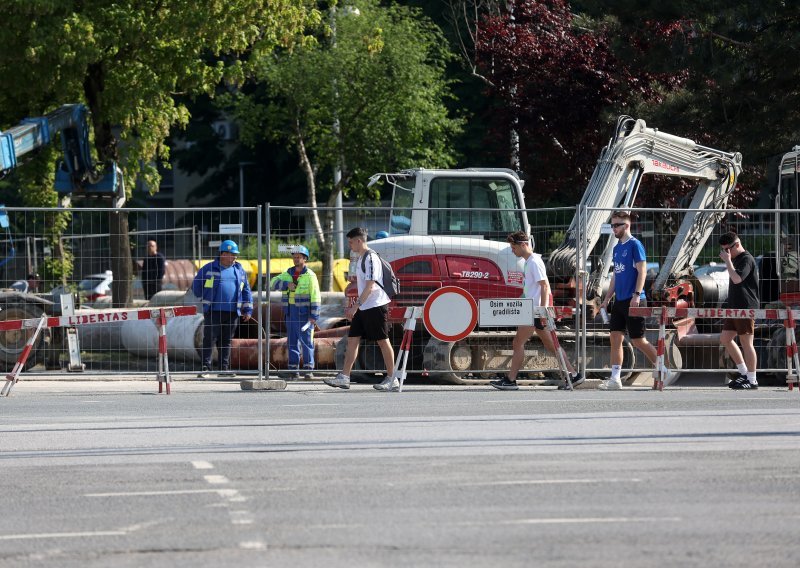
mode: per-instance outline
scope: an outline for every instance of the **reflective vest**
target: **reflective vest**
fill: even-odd
[[[287,271],[280,273],[270,281],[270,290],[282,291],[281,298],[284,315],[288,315],[289,307],[294,305],[303,315],[307,310],[307,319],[318,320],[320,312],[321,295],[318,281],[315,273],[306,267],[295,277],[295,267],[290,267]],[[293,281],[296,285],[295,291],[291,291],[287,288]]]

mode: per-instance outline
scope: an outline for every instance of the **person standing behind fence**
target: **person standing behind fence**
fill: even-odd
[[[738,309],[756,309],[760,307],[758,292],[758,278],[755,260],[751,254],[743,248],[737,234],[732,231],[722,235],[719,239],[721,250],[719,256],[726,266],[729,277],[728,307]],[[730,389],[757,389],[758,385],[756,376],[757,356],[754,346],[754,335],[755,321],[751,318],[729,319],[725,318],[719,340],[737,367],[738,377],[729,383]],[[741,351],[734,341],[738,335]]]
[[[202,357],[202,371],[198,374],[198,378],[209,378],[211,369],[212,348],[215,342],[218,346],[219,354],[220,376],[236,376],[230,369],[230,349],[232,338],[238,325],[239,317],[245,322],[251,318],[253,310],[252,296],[246,273],[241,264],[235,260],[239,253],[238,245],[233,240],[226,240],[221,243],[218,258],[207,264],[200,269],[193,280],[192,291],[202,302],[204,319]]]
[[[284,318],[287,328],[288,354],[288,379],[300,379],[299,367],[301,352],[302,351],[304,379],[313,379],[314,357],[314,328],[320,312],[321,295],[317,275],[306,266],[309,256],[309,249],[301,245],[294,248],[292,256],[294,266],[274,277],[270,283],[270,289],[280,291]]]
[[[156,241],[150,239],[147,243],[147,255],[144,259],[141,274],[141,278],[145,299],[149,300],[162,289],[162,281],[165,274],[165,267],[166,261],[164,255],[158,251],[158,247]]]
[[[395,391],[399,389],[399,381],[393,376],[394,362],[394,352],[388,337],[389,326],[388,321],[388,305],[391,300],[381,286],[383,275],[382,265],[379,256],[367,246],[367,234],[365,229],[355,228],[347,233],[348,242],[351,250],[359,256],[356,266],[358,297],[354,305],[346,309],[345,316],[352,322],[348,334],[344,366],[341,372],[333,378],[323,378],[324,382],[330,386],[346,389],[350,388],[350,374],[354,365],[359,349],[361,338],[376,341],[381,351],[387,371],[387,378],[379,384],[373,385],[377,390],[388,391]]]
[[[533,252],[534,248],[534,239],[520,230],[507,236],[507,241],[510,245],[514,256],[525,259],[523,297],[533,299],[535,306],[550,306],[550,287],[544,263],[540,255]],[[502,390],[518,390],[516,379],[524,360],[525,352],[525,345],[532,334],[536,333],[545,348],[558,356],[551,335],[545,328],[541,319],[537,318],[532,326],[519,326],[513,341],[513,353],[509,373],[501,376],[496,380],[489,382],[492,387]],[[581,374],[576,373],[570,362],[565,360],[573,387],[577,386],[585,381]],[[568,388],[566,382],[558,388],[563,389]]]
[[[626,211],[616,211],[612,213],[611,224],[613,233],[619,242],[614,246],[613,253],[614,266],[608,292],[601,305],[606,310],[613,295],[615,300],[610,316],[611,376],[609,380],[597,387],[602,390],[618,390],[622,388],[621,375],[624,335],[627,330],[632,344],[645,354],[648,360],[655,365],[657,361],[657,350],[645,337],[645,321],[643,317],[629,317],[629,308],[646,306],[644,287],[647,272],[645,250],[641,242],[630,234],[630,214]],[[677,377],[677,373],[671,373],[663,368],[664,386],[671,384]]]

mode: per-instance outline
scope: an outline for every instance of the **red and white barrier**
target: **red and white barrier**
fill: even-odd
[[[421,317],[422,311],[422,307],[409,307],[405,309],[404,317],[405,315],[404,332],[392,374],[393,378],[398,380],[399,384],[399,392],[402,392],[403,385],[407,375],[406,369],[413,335],[416,325],[416,320]]]
[[[543,318],[547,320],[547,329],[551,337],[559,364],[559,368],[568,390],[573,391],[573,387],[571,377],[567,365],[567,355],[561,346],[557,336],[557,330],[555,322],[556,317],[564,317],[573,315],[573,308],[567,307],[539,306],[533,308],[534,317]]]
[[[142,320],[152,319],[159,329],[158,376],[160,394],[164,383],[166,386],[166,394],[170,394],[170,385],[172,381],[169,371],[167,355],[166,323],[168,318],[196,315],[196,307],[192,306],[171,307],[151,309],[147,308],[131,310],[120,309],[110,310],[89,314],[35,318],[23,320],[11,320],[0,322],[0,332],[35,328],[13,369],[6,377],[6,383],[0,392],[0,396],[9,396],[12,388],[18,382],[20,374],[29,356],[38,335],[43,329],[49,328],[79,326],[123,321]]]
[[[787,387],[791,391],[798,382],[800,375],[800,362],[795,333],[795,324],[796,318],[800,318],[800,310],[782,309],[748,309],[726,308],[686,308],[664,307],[630,307],[629,315],[639,317],[659,317],[660,323],[658,345],[659,363],[663,363],[664,347],[667,320],[671,318],[681,318],[690,317],[697,318],[782,320],[785,329],[787,365]],[[654,383],[654,389],[663,390],[663,377],[660,370]],[[664,369],[662,364],[658,369]]]

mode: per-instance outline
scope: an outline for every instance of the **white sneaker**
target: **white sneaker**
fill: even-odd
[[[668,370],[664,379],[663,380],[663,387],[667,387],[671,385],[677,381],[681,373],[678,371],[672,370]]]
[[[610,379],[606,382],[602,382],[598,387],[599,390],[622,390],[622,385],[621,380],[617,379]]]
[[[323,382],[329,386],[334,387],[345,389],[350,389],[350,377],[343,374],[343,373],[339,373],[333,378],[324,377]]]
[[[399,392],[399,380],[389,375],[385,380],[378,384],[373,385],[374,389],[381,391],[392,392]]]

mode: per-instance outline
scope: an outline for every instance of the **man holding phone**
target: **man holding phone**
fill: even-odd
[[[758,309],[760,305],[758,293],[758,278],[755,260],[751,254],[743,248],[737,234],[733,230],[722,235],[719,240],[721,248],[719,256],[725,264],[729,276],[728,307],[735,309]],[[751,318],[729,319],[724,320],[720,341],[737,368],[739,376],[729,383],[729,388],[737,390],[753,390],[758,388],[756,374],[757,356],[754,346],[754,335],[755,321]],[[738,335],[741,350],[734,341]]]

